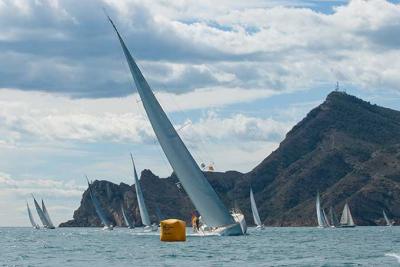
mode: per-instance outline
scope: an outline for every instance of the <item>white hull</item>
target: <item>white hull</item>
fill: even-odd
[[[209,227],[205,225],[202,225],[201,229],[199,230],[198,234],[202,236],[237,236],[246,234],[247,230],[247,225],[243,214],[239,213],[231,213],[232,217],[234,218],[235,222],[234,224],[218,227],[212,228],[214,227]]]
[[[265,226],[263,225],[258,225],[256,228],[256,230],[264,230]]]
[[[144,228],[144,232],[153,232],[158,231],[158,226],[154,224],[150,226],[145,226]]]
[[[113,226],[104,226],[102,230],[108,230],[109,231],[113,230]]]

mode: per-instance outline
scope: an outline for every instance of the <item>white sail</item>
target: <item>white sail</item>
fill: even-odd
[[[133,158],[132,154],[131,153],[131,158],[133,166],[135,183],[135,187],[138,204],[140,212],[141,220],[142,220],[142,224],[146,226],[150,226],[151,224],[146,205],[145,204],[143,194],[138,177]]]
[[[251,208],[253,216],[254,221],[257,226],[262,226],[262,223],[260,218],[259,215],[258,211],[254,197],[254,195],[251,187],[250,190],[250,196]]]
[[[344,226],[355,226],[350,210],[348,203],[346,203],[343,210],[342,215],[340,222],[341,225]]]
[[[27,202],[27,208],[28,214],[32,227],[37,228],[39,228],[38,224],[36,223],[34,219],[29,206]]]
[[[208,226],[215,227],[235,224],[235,221],[206,178],[179,136],[160,105],[148,84],[127,48],[111,19],[109,19],[117,34],[128,64],[138,92],[142,101],[145,110],[158,140],[171,166],[194,205],[201,215],[203,220]]]
[[[92,190],[91,185],[87,177],[86,177],[88,185],[89,191],[90,196],[94,207],[95,207],[95,210],[100,219],[102,224],[107,227],[112,227],[110,222],[107,217],[104,213],[102,208],[93,191]]]
[[[388,226],[392,226],[392,224],[388,218],[385,211],[383,209],[383,215],[386,222],[387,227]]]
[[[55,228],[51,220],[48,212],[45,206],[43,199],[42,200],[42,210],[46,218],[48,224],[48,228]]]
[[[329,221],[324,209],[322,209],[323,220],[326,227],[330,227],[331,225],[331,223]]]
[[[329,213],[330,217],[330,222],[331,226],[335,227],[336,226],[338,225],[337,219],[332,206],[331,205]]]
[[[49,227],[49,224],[45,215],[43,211],[39,205],[34,197],[33,197],[36,210],[42,223],[44,227]]]
[[[320,197],[319,192],[317,192],[316,203],[316,209],[318,225],[320,227],[325,227],[327,226],[325,221],[324,219],[324,215],[321,208],[320,203]]]
[[[134,226],[128,219],[126,215],[125,210],[123,206],[123,204],[121,204],[121,208],[123,217],[124,219],[125,225],[129,228],[134,228]]]

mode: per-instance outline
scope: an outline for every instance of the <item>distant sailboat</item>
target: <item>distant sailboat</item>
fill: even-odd
[[[55,227],[52,222],[50,218],[49,214],[44,203],[43,198],[42,201],[42,210],[46,218],[47,224],[48,222],[48,226],[47,228],[51,229],[55,229]]]
[[[44,228],[53,229],[55,228],[51,228],[50,224],[47,220],[47,218],[42,209],[39,205],[37,201],[36,200],[32,194],[32,198],[33,197],[36,210],[42,223]]]
[[[347,202],[346,203],[343,210],[340,222],[340,227],[354,227],[357,225],[355,225],[351,214],[350,209]]]
[[[36,223],[34,219],[29,206],[27,202],[26,204],[27,206],[27,210],[28,214],[31,224],[34,229],[40,229],[39,225]]]
[[[390,221],[387,216],[385,211],[383,209],[383,215],[386,222],[386,225],[389,226],[393,226],[393,222]]]
[[[179,180],[195,207],[199,212],[210,234],[225,235],[243,235],[247,229],[243,229],[239,220],[244,220],[244,216],[238,214],[233,217],[218,196],[206,178],[172,125],[155,96],[127,48],[112,20],[108,17],[109,20],[116,32],[126,58],[130,71],[143,105],[160,145]]]
[[[121,209],[125,224],[129,229],[133,229],[135,228],[134,223],[130,221],[127,217],[123,204],[121,204]]]
[[[329,212],[330,221],[331,227],[337,227],[339,223],[338,222],[336,215],[334,212],[333,208],[331,205]]]
[[[328,227],[328,224],[327,224],[324,212],[321,207],[320,202],[320,197],[319,192],[317,192],[316,203],[316,208],[317,218],[318,226],[319,228],[323,228]]]
[[[326,225],[326,227],[331,227],[331,225],[330,221],[329,221],[324,209],[322,209],[323,219]]]
[[[166,217],[164,216],[159,207],[160,206],[156,204],[156,210],[155,210],[157,218],[159,222],[163,220],[165,220]]]
[[[250,196],[251,208],[253,216],[254,222],[257,226],[256,228],[259,229],[264,229],[264,226],[261,221],[256,204],[254,197],[254,196],[251,186],[250,189]]]
[[[158,228],[156,224],[152,225],[149,217],[147,208],[145,204],[143,194],[138,177],[137,173],[132,154],[131,153],[131,158],[133,167],[135,183],[135,189],[139,208],[141,219],[144,226],[144,230],[147,231],[157,231]]]
[[[104,213],[103,209],[102,209],[100,204],[98,200],[92,190],[91,185],[91,184],[86,176],[89,190],[89,192],[93,205],[95,208],[96,213],[100,219],[102,224],[103,224],[103,230],[113,230],[113,226]]]

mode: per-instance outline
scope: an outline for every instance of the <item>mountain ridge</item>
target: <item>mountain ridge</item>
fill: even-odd
[[[332,206],[339,217],[345,201],[349,202],[356,223],[363,225],[374,225],[382,223],[382,207],[395,221],[400,218],[400,184],[400,137],[395,134],[400,132],[400,112],[375,105],[342,92],[331,92],[323,103],[313,109],[297,124],[288,132],[279,147],[249,172],[243,173],[233,171],[223,172],[207,172],[206,176],[227,207],[238,206],[244,213],[249,224],[252,220],[249,197],[249,187],[252,186],[261,217],[266,225],[277,226],[307,226],[316,225],[315,212],[315,193],[320,190],[323,209]],[[146,202],[149,207],[149,212],[153,215],[157,202],[164,214],[190,221],[190,215],[194,208],[184,190],[177,187],[178,179],[173,175],[162,180],[147,169],[140,174]],[[115,191],[116,198],[108,200],[109,213],[117,226],[121,224],[121,216],[116,203],[122,201],[127,205],[130,215],[139,223],[139,215],[133,186],[107,186]],[[99,221],[92,218],[94,214],[86,209],[91,208],[85,191],[80,207],[74,214],[74,219],[61,225],[68,226],[99,225]],[[104,192],[104,182],[95,182],[99,188],[99,192]],[[107,204],[102,193],[98,196]],[[85,216],[92,219],[85,221]]]

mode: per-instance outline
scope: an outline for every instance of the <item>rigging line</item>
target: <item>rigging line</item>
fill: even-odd
[[[190,118],[183,110],[179,105],[172,95],[173,94],[167,93],[165,95],[173,106],[175,106],[178,112],[183,114],[186,118]],[[191,148],[191,152],[195,159],[197,159],[196,158],[202,162],[204,162],[203,158],[200,154],[202,153],[201,149],[197,149],[201,151],[196,151],[196,146],[189,146],[191,142],[186,142],[186,145]],[[182,125],[178,128],[175,128],[175,126],[174,127],[178,134],[182,139],[186,139],[184,133],[183,129],[192,124],[193,123],[189,120]],[[169,116],[170,121],[174,124],[173,125],[178,125],[172,116]],[[160,87],[166,92],[167,92],[166,87],[163,83],[160,83]],[[205,153],[203,153],[203,155],[208,155]]]
[[[197,141],[200,141],[200,146],[193,146],[192,153],[203,163],[205,163],[204,156],[207,158],[211,159],[211,163],[215,161],[211,158],[209,151],[207,151],[206,146],[207,148],[206,144],[203,139],[202,139],[200,134],[196,134],[196,131],[193,131]],[[173,105],[177,108],[178,112],[182,113],[186,118],[190,118],[190,116],[181,107],[178,102],[172,94],[171,94],[166,93],[167,97],[171,100]],[[184,125],[177,130],[178,132],[187,126],[192,124],[190,120],[189,123],[184,123],[189,125]],[[164,83],[161,83],[160,85],[167,93],[166,87]],[[182,132],[183,138],[184,136],[184,132]],[[197,149],[199,151],[194,151]],[[200,155],[203,154],[203,156]]]
[[[152,143],[150,146],[151,150],[152,149],[159,155],[166,170],[168,170],[167,173],[169,173],[172,171],[173,171],[168,161],[167,160],[165,155],[161,149],[157,138],[154,134],[154,136],[152,136]],[[143,117],[146,118],[147,116],[145,113],[143,105],[139,105],[139,103],[143,103],[141,101],[140,102],[136,102],[138,109],[138,110]]]

